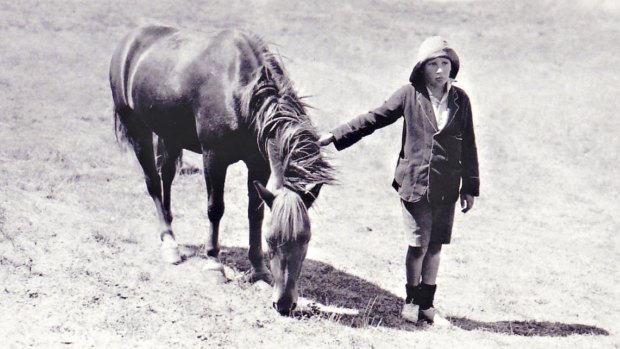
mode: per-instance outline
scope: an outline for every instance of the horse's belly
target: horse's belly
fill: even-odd
[[[165,140],[173,142],[184,148],[192,150],[199,151],[200,147],[198,140],[195,121],[191,106],[184,103],[175,103],[171,101],[160,101],[139,107],[135,111],[143,121],[152,131]]]
[[[203,41],[174,37],[178,42],[171,43],[167,38],[158,42],[148,49],[135,61],[128,89],[130,93],[130,106],[143,118],[145,123],[156,133],[162,137],[182,142],[186,148],[214,147],[224,143],[239,132],[240,126],[236,108],[234,95],[238,87],[235,74],[228,74],[236,69],[236,49],[234,45],[220,43],[217,49],[207,48]],[[220,57],[221,52],[226,52],[225,58]]]

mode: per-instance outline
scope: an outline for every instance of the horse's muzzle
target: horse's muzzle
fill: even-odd
[[[278,306],[276,302],[273,302],[273,307],[280,315],[285,316],[290,316],[291,314],[295,309],[297,305],[297,303],[292,303],[292,305],[290,309],[282,308],[284,309],[278,309]]]

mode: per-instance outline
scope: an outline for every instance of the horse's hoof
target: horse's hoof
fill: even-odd
[[[254,283],[260,281],[262,281],[270,285],[273,284],[272,274],[268,271],[264,271],[256,272],[258,271],[253,271],[246,276],[246,281],[250,283]]]
[[[218,271],[209,270],[205,270],[203,274],[204,274],[204,279],[207,283],[212,284],[223,284],[227,282],[228,282],[228,280],[224,274]]]
[[[167,239],[162,242],[160,249],[162,260],[167,263],[176,264],[180,263],[182,260],[179,250],[178,245],[175,241],[172,241]]]
[[[252,286],[260,291],[268,291],[272,289],[271,285],[266,282],[262,280],[257,280]]]
[[[204,273],[205,279],[209,282],[215,284],[220,284],[224,283],[228,281],[225,275],[224,268],[222,264],[217,260],[212,258],[208,258],[202,268]]]
[[[224,268],[220,261],[216,259],[211,257],[212,258],[207,258],[204,264],[203,265],[203,270],[206,271],[216,271],[221,273],[224,274]]]

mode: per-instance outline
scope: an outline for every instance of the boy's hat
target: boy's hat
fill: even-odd
[[[426,61],[439,57],[447,57],[451,62],[451,71],[449,77],[455,79],[458,72],[460,64],[458,56],[445,39],[439,36],[432,36],[423,41],[419,49],[416,63],[411,73],[409,81],[413,83],[421,75],[420,71]]]

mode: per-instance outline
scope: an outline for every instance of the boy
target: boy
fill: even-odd
[[[399,192],[405,224],[405,234],[408,245],[406,260],[406,289],[407,295],[401,314],[404,319],[411,322],[424,321],[429,323],[445,321],[438,316],[435,320],[434,295],[442,245],[450,243],[456,200],[460,197],[462,212],[466,212],[473,207],[474,197],[479,195],[478,159],[469,98],[463,90],[452,85],[459,69],[459,57],[443,38],[436,36],[426,39],[420,46],[416,63],[410,77],[410,84],[404,86],[397,91],[380,107],[366,114],[361,115],[320,138],[319,142],[323,147],[333,142],[338,150],[349,147],[365,136],[404,117],[403,140],[392,186]]]

